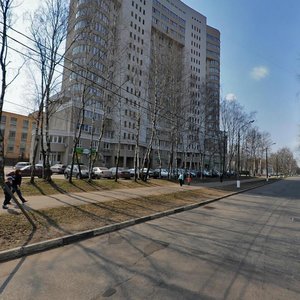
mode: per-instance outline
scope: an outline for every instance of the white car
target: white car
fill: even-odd
[[[89,170],[87,166],[83,165],[78,166],[77,164],[74,164],[73,169],[72,176],[78,179],[84,178],[88,178],[89,176]],[[70,176],[71,170],[71,165],[68,165],[64,171],[64,175],[67,180]],[[92,173],[92,177],[94,176]],[[80,173],[79,171],[80,169]]]
[[[63,174],[66,167],[66,165],[60,164],[56,164],[50,167],[50,168],[53,173],[62,174]]]
[[[110,178],[108,179],[112,178],[112,173],[108,168],[104,167],[94,167],[93,170],[94,173],[96,178],[100,179],[101,178]]]

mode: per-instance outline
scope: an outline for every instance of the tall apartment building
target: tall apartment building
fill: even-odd
[[[2,111],[1,121],[0,128],[2,132],[4,139],[4,156],[6,165],[14,165],[18,161],[29,161],[30,157],[32,130],[36,127],[36,122],[32,116],[26,116],[14,113]]]
[[[57,95],[56,111],[51,120],[51,136],[61,140],[63,145],[59,152],[60,161],[66,163],[70,162],[74,141],[79,141],[75,148],[82,162],[86,162],[90,153],[100,145],[99,163],[108,166],[115,165],[117,155],[121,166],[132,167],[136,158],[141,162],[147,153],[153,167],[170,165],[199,167],[203,154],[212,148],[212,139],[219,131],[220,37],[219,31],[207,25],[206,17],[178,0],[71,0],[66,56],[61,95]],[[76,135],[81,128],[81,136]],[[146,152],[151,147],[151,153]]]

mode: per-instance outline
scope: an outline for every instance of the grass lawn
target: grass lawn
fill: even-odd
[[[88,182],[88,180],[84,179],[81,180],[77,179],[73,179],[71,184],[67,180],[63,178],[59,179],[55,177],[50,184],[42,179],[36,178],[34,184],[29,183],[29,178],[23,178],[21,189],[24,196],[37,195],[47,195],[61,193],[70,193],[83,192],[96,191],[117,189],[124,188],[130,188],[145,187],[169,185],[173,183],[166,180],[151,180],[147,182],[144,182],[140,180],[136,182],[133,180],[127,180],[121,179],[115,182],[115,180],[109,179],[92,180],[92,182]]]

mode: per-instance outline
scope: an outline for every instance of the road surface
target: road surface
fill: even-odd
[[[83,299],[87,300],[106,299],[245,299],[300,299],[300,178],[291,178],[216,202],[207,206],[159,219],[78,243],[20,259],[0,264],[0,299],[42,299],[71,300]]]

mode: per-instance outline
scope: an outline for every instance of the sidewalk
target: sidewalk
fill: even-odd
[[[136,215],[136,217],[127,218],[123,221],[118,221],[107,224],[92,227],[87,229],[83,229],[67,235],[63,234],[58,235],[52,231],[53,238],[46,239],[41,226],[40,234],[36,234],[37,240],[31,241],[35,231],[34,229],[23,241],[24,235],[15,237],[21,242],[0,252],[0,262],[6,261],[63,246],[83,240],[129,227],[141,223],[199,207],[219,200],[234,194],[246,191],[254,187],[243,189],[243,183],[250,182],[264,182],[260,179],[253,179],[245,180],[241,181],[241,188],[227,195],[220,196],[193,203],[188,203],[184,205],[171,207],[156,211],[150,211],[146,214]],[[58,207],[76,207],[84,204],[118,200],[128,200],[138,198],[143,202],[143,197],[150,196],[174,193],[181,191],[198,190],[207,187],[217,187],[237,184],[235,179],[231,181],[200,183],[193,182],[191,185],[185,185],[181,187],[176,183],[165,186],[158,186],[152,187],[119,189],[104,191],[63,194],[57,194],[45,196],[30,196],[26,197],[28,201],[24,206],[27,210],[33,210],[37,212],[42,209]],[[14,214],[18,208],[14,205],[10,205],[9,210],[0,210],[0,217],[6,214]],[[46,236],[50,233],[48,228]]]
[[[36,196],[28,196],[24,197],[29,201],[23,206],[29,209],[37,210],[65,206],[77,206],[91,203],[118,200],[125,200],[143,197],[144,196],[153,196],[174,193],[185,190],[196,190],[205,187],[215,187],[235,184],[237,180],[231,180],[222,182],[217,181],[204,183],[191,183],[191,185],[184,185],[181,187],[177,184],[171,184],[166,186],[148,187],[137,188],[117,189],[103,191],[85,192],[65,194],[42,195]],[[8,210],[1,209],[0,214],[10,213],[11,209],[18,209],[14,205],[10,205]],[[241,180],[241,189],[243,183],[258,179]]]

